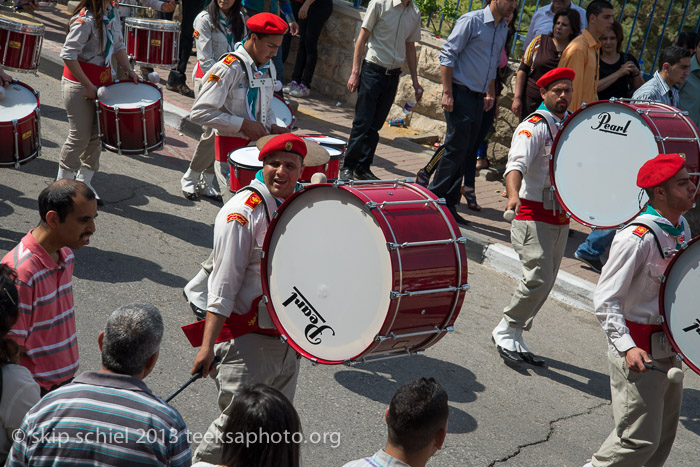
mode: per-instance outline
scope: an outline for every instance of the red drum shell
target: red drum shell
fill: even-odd
[[[179,40],[180,32],[179,23],[172,21],[130,17],[125,19],[125,44],[128,56],[139,65],[154,67],[165,66],[175,66],[178,61]]]
[[[422,350],[434,344],[443,337],[446,331],[431,333],[436,327],[441,330],[453,325],[460,311],[465,293],[463,289],[444,291],[447,287],[460,287],[467,282],[467,258],[465,244],[458,241],[448,244],[406,245],[388,249],[387,242],[398,244],[453,239],[461,236],[460,230],[444,205],[432,204],[435,197],[430,191],[415,184],[378,181],[351,185],[314,184],[286,199],[269,226],[263,247],[264,255],[261,265],[263,292],[268,299],[267,306],[276,328],[296,351],[315,362],[326,364],[338,364],[369,357],[400,356]],[[297,305],[313,324],[320,325],[319,319],[339,333],[343,327],[364,326],[365,320],[359,314],[363,308],[358,302],[371,292],[385,298],[387,309],[366,310],[379,325],[356,336],[349,334],[350,344],[346,355],[329,357],[323,346],[315,347],[304,341],[304,336],[290,333],[283,323],[293,318],[286,306],[296,306],[286,295],[292,290],[291,284],[307,280],[317,286],[308,287],[306,299],[315,302],[307,307]],[[346,215],[352,211],[352,216],[367,219],[372,231],[366,238],[376,238],[371,250],[382,256],[366,266],[365,271],[347,272],[347,281],[331,273],[325,246],[317,246],[326,253],[313,254],[297,240],[308,238],[310,242],[318,242],[327,237],[332,244],[357,247],[335,249],[335,261],[345,269],[353,269],[352,262],[365,260],[352,257],[365,250],[357,245],[359,227]],[[389,264],[389,276],[380,280],[392,290],[383,290],[378,283],[367,283],[370,269],[378,270]],[[385,202],[408,201],[415,203],[369,208],[365,203],[380,203]],[[297,270],[289,269],[289,284],[284,283],[284,264],[296,264]],[[320,207],[322,213],[335,213],[335,217],[323,217],[313,222],[314,212]],[[392,293],[427,291],[431,293],[390,297]],[[318,231],[332,226],[337,229],[319,236]],[[300,264],[304,266],[304,278],[298,274]],[[393,334],[398,337],[383,339],[378,337]],[[356,227],[346,229],[342,222]]]
[[[330,159],[324,164],[313,166],[305,166],[298,181],[301,183],[309,183],[313,174],[319,172],[324,173],[329,181],[338,179],[340,167],[340,163],[344,156],[343,153],[332,147],[327,147],[325,148],[330,154]]]
[[[44,25],[26,16],[16,13],[0,12],[0,63],[4,68],[21,72],[35,72],[38,67],[45,29]]]
[[[27,84],[14,80],[6,90],[6,100],[0,102],[0,118],[8,116],[2,104],[9,101],[8,93],[13,92],[13,87],[19,87],[27,89],[35,99],[34,110],[17,119],[16,132],[12,121],[0,121],[0,141],[4,142],[0,148],[0,167],[14,167],[25,164],[38,156],[41,151],[40,119],[39,110],[39,93]]]
[[[117,81],[107,86],[107,93],[122,92],[122,86],[149,86],[157,90],[160,99],[144,106],[143,114],[140,108],[123,108],[118,105],[109,105],[98,99],[96,103],[98,110],[98,123],[101,142],[104,149],[122,154],[142,154],[151,152],[162,148],[165,142],[163,101],[162,88],[155,84],[141,80],[136,84],[130,81]],[[146,139],[144,143],[144,126]],[[127,96],[119,96],[124,99]]]
[[[230,168],[230,191],[235,193],[242,188],[250,184],[259,170],[262,168],[262,161],[258,166],[241,162],[239,155],[250,152],[258,155],[259,151],[255,146],[249,146],[232,151],[228,156],[228,160]],[[247,162],[251,162],[251,158],[246,158]]]

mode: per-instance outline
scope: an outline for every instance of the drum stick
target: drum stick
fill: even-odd
[[[202,378],[202,369],[201,369],[192,375],[186,383],[185,383],[166,399],[165,402],[168,403],[191,384],[198,379]],[[220,358],[216,356],[212,362],[211,367],[217,366],[215,365],[220,362]]]
[[[648,369],[654,370],[663,373],[667,375],[668,380],[672,383],[678,384],[678,383],[682,382],[684,378],[684,374],[682,370],[678,368],[672,368],[667,371],[657,367],[649,362],[644,362],[644,366]]]

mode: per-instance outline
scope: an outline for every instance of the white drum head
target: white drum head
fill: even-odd
[[[331,159],[338,158],[342,153],[341,151],[331,147],[325,146],[322,147],[328,152],[328,153]]]
[[[276,118],[275,123],[276,124],[281,127],[290,127],[294,120],[292,112],[285,102],[276,95],[272,98],[271,106]]]
[[[636,184],[637,173],[644,163],[658,155],[658,147],[654,135],[645,122],[635,111],[626,105],[605,102],[591,105],[579,112],[559,133],[553,167],[553,176],[556,189],[568,212],[579,222],[599,227],[616,227],[629,221],[636,216],[647,199],[645,193],[640,203],[639,197],[640,191]]]
[[[145,107],[161,100],[161,95],[157,88],[147,84],[128,82],[124,81],[107,86],[105,94],[99,101],[110,107],[118,107],[121,109],[136,109],[141,107]]]
[[[339,362],[348,360],[358,355],[370,346],[385,321],[390,305],[390,292],[392,288],[392,266],[383,231],[360,199],[348,191],[327,186],[318,186],[300,194],[287,206],[278,219],[273,231],[268,231],[269,247],[266,253],[268,272],[269,292],[274,311],[283,328],[279,330],[303,349],[307,357]],[[342,248],[351,244],[354,248]]]
[[[5,90],[5,96],[4,100],[0,100],[0,120],[5,121],[20,120],[33,112],[37,106],[37,99],[33,92],[25,87],[15,83],[11,83]]]
[[[258,160],[259,150],[254,146],[243,147],[230,153],[229,158],[230,161],[241,167],[258,168],[263,168],[263,162]]]
[[[666,274],[667,278],[664,285],[663,300],[665,323],[679,351],[685,357],[685,362],[691,365],[696,372],[700,367],[700,315],[698,311],[698,294],[697,289],[700,282],[700,242],[696,239],[687,249],[679,252]]]
[[[336,146],[340,145],[344,145],[347,143],[343,140],[330,136],[322,136],[306,136],[303,138],[308,140],[313,141],[322,145],[332,145]]]

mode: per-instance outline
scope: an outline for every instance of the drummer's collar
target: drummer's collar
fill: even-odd
[[[265,182],[263,176],[263,171],[261,168],[256,174],[255,178],[260,182],[264,184],[265,184]],[[281,200],[275,197],[274,198],[278,207],[281,205],[284,200]],[[301,184],[297,182],[295,188],[295,192],[301,189],[302,185]]]
[[[684,234],[684,229],[683,220],[680,220],[679,227],[675,227],[668,222],[655,222],[660,228],[667,232],[672,236],[677,237]],[[647,205],[647,209],[642,213],[664,218],[650,205]]]

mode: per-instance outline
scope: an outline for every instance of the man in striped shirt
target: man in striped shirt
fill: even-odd
[[[689,73],[691,52],[684,48],[676,46],[670,46],[662,50],[659,59],[659,68],[651,79],[635,91],[633,98],[635,100],[649,100],[658,102],[676,107],[679,107],[679,94],[677,86],[684,82]]]
[[[23,237],[19,244],[2,259],[3,263],[16,270],[19,295],[19,319],[8,335],[21,346],[20,363],[28,369],[41,387],[42,395],[71,380],[75,374],[79,365],[72,287],[74,260],[73,249],[78,249],[88,244],[90,236],[94,233],[97,208],[94,192],[83,183],[72,180],[61,180],[51,184],[41,192],[38,199],[40,218],[40,224]]]
[[[163,320],[157,308],[147,303],[136,303],[118,308],[112,313],[103,332],[97,336],[102,358],[102,366],[99,372],[84,372],[71,383],[52,391],[27,413],[19,430],[13,437],[15,442],[8,458],[7,466],[14,467],[33,465],[89,465],[112,466],[137,465],[166,466],[191,466],[191,455],[187,428],[179,413],[152,393],[142,380],[152,371],[157,361],[164,330]]]

